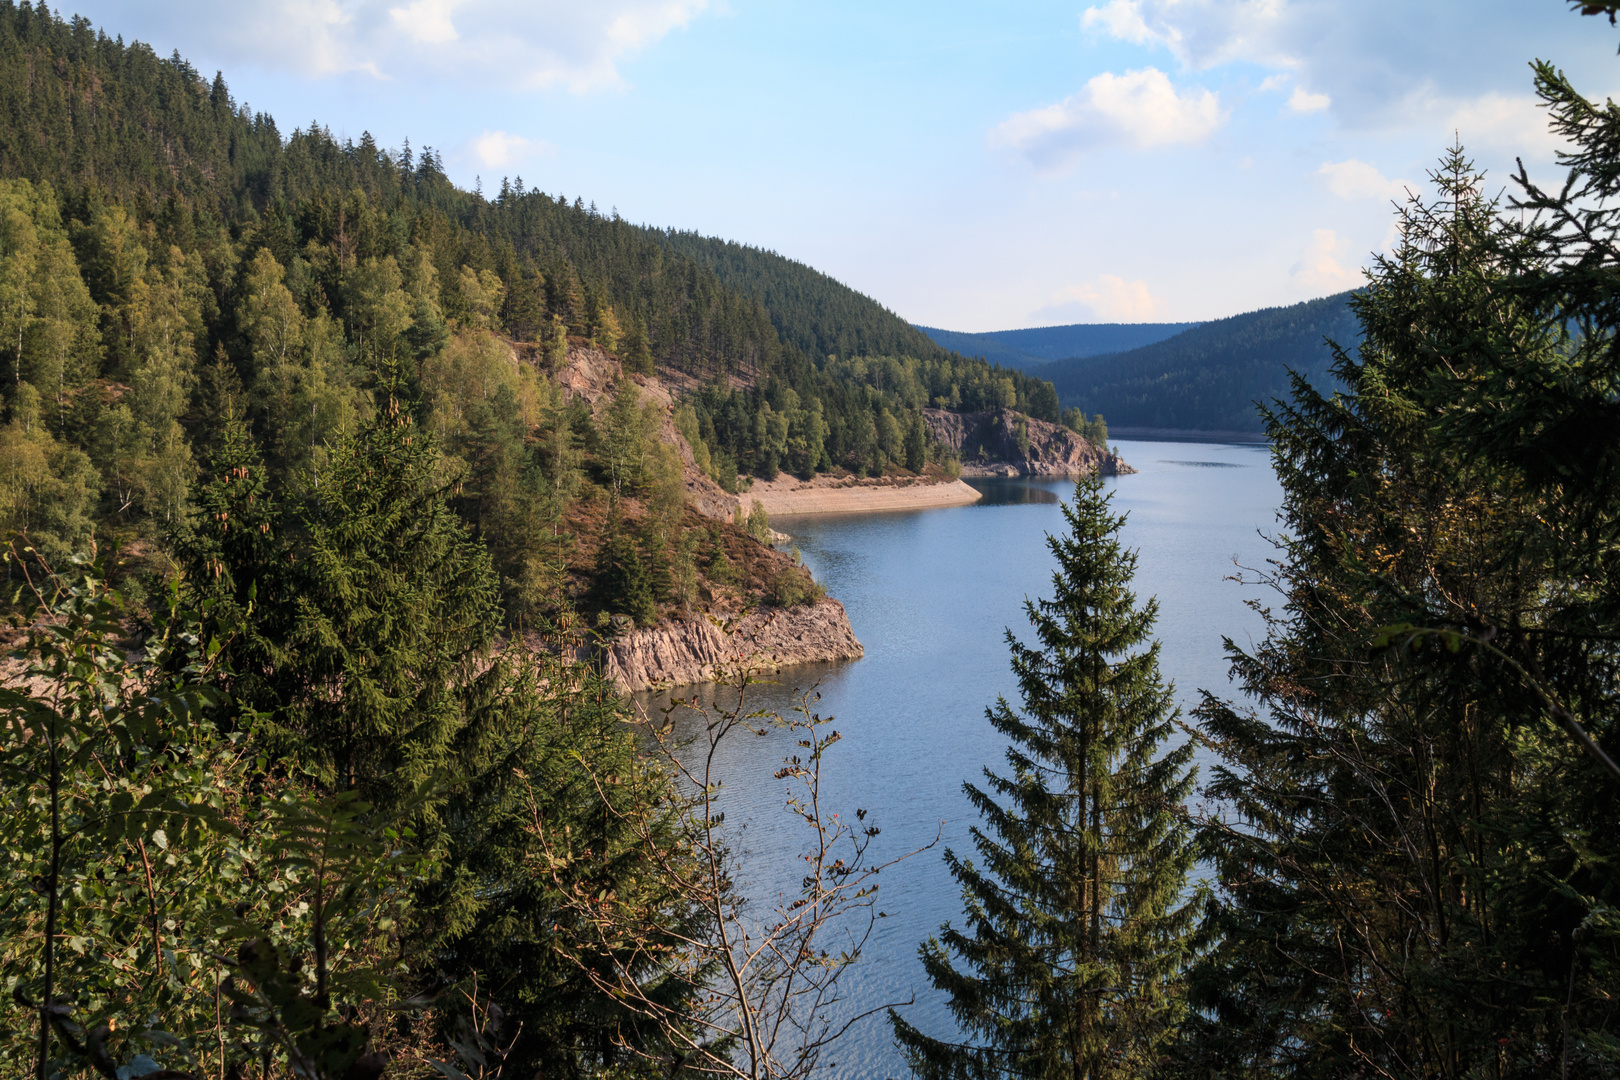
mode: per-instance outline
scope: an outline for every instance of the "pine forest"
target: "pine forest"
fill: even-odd
[[[1391,241],[1350,292],[1225,320],[1102,327],[1100,339],[1151,344],[1016,368],[960,354],[834,277],[766,248],[644,223],[512,177],[458,187],[438,149],[282,125],[185,60],[26,0],[0,0],[0,635],[0,1075],[38,1080],[555,1080],[859,1078],[884,1060],[937,1079],[1606,1078],[1620,1073],[1620,313],[1620,111],[1546,61],[1531,68],[1540,112],[1564,143],[1560,175],[1485,176],[1459,135],[1394,208]],[[764,500],[840,500],[869,512],[976,503],[1019,511],[1066,478],[1040,580],[994,658],[1009,690],[962,706],[999,754],[981,770],[938,747],[973,820],[917,836],[836,801],[850,749],[815,687],[769,697],[777,670],[864,655],[846,614]],[[1263,566],[1238,568],[1259,634],[1206,625],[1232,681],[1185,694],[1119,498],[1136,473],[1106,441],[1117,419],[1182,432],[1263,429],[1281,502]],[[897,874],[927,863],[948,880],[947,919],[912,949],[924,985],[905,985],[866,955],[893,937]],[[729,816],[739,741],[778,739],[769,788],[795,839]],[[1559,13],[1582,34],[1608,31],[1620,3]],[[985,568],[1018,557],[964,525]],[[860,1031],[893,1057],[850,1055]]]

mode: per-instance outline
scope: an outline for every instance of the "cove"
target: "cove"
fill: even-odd
[[[1064,528],[1058,501],[1072,494],[1072,480],[974,480],[985,498],[970,506],[902,512],[776,518],[772,526],[790,535],[827,593],[843,601],[867,656],[856,662],[795,668],[750,691],[751,706],[788,710],[795,690],[817,689],[816,712],[834,717],[843,740],[828,753],[823,804],[848,815],[862,807],[883,831],[872,849],[882,860],[939,839],[939,845],[883,873],[877,906],[883,913],[861,962],[845,975],[846,1007],[851,1013],[916,996],[905,1012],[916,1025],[941,1036],[952,1031],[943,1004],[931,996],[915,954],[918,943],[961,914],[960,895],[939,858],[945,845],[966,855],[976,816],[961,792],[962,784],[1003,763],[1004,746],[983,717],[999,695],[1018,703],[1003,632],[1027,636],[1023,601],[1049,595],[1053,565],[1044,536]],[[1244,600],[1265,597],[1260,587],[1227,581],[1241,567],[1265,568],[1281,495],[1265,446],[1178,442],[1119,441],[1120,455],[1140,472],[1107,480],[1115,509],[1129,516],[1121,537],[1138,552],[1137,595],[1158,597],[1162,673],[1174,683],[1184,712],[1196,704],[1200,690],[1231,695],[1221,638],[1246,645],[1261,633],[1261,621]],[[735,739],[722,752],[728,827],[744,868],[744,892],[763,901],[794,885],[793,855],[806,837],[782,810],[784,787],[771,776],[792,747],[788,738],[773,735]],[[909,1075],[881,1016],[859,1024],[826,1058],[829,1075],[855,1080]]]

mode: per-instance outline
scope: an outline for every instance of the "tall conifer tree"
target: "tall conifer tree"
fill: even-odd
[[[1116,538],[1124,518],[1112,512],[1098,476],[1080,482],[1073,502],[1062,509],[1070,532],[1047,541],[1058,562],[1052,600],[1025,601],[1038,644],[1028,647],[1007,633],[1023,705],[1021,712],[1002,699],[986,713],[992,725],[1010,740],[1005,776],[986,769],[987,787],[964,786],[988,827],[970,830],[982,867],[948,850],[944,858],[965,893],[966,926],[947,926],[920,949],[926,972],[936,987],[950,996],[950,1008],[967,1041],[932,1038],[891,1013],[895,1033],[916,1074],[925,1077],[1105,1077],[1142,1075],[1177,1019],[1176,989],[1190,946],[1191,906],[1182,899],[1194,858],[1190,830],[1180,808],[1193,786],[1189,743],[1161,753],[1177,717],[1170,690],[1159,676],[1157,642],[1149,642],[1157,602],[1138,605],[1130,587],[1137,557]]]
[[[658,876],[659,860],[681,859],[673,816],[650,815],[667,848],[649,851],[628,816],[664,804],[663,776],[639,763],[618,694],[597,676],[547,653],[494,645],[501,614],[491,562],[434,483],[437,446],[390,394],[366,427],[333,443],[331,469],[278,500],[270,499],[260,454],[241,421],[229,421],[190,526],[178,540],[189,599],[207,615],[203,632],[224,642],[221,687],[258,712],[256,733],[319,790],[353,789],[386,813],[410,799],[416,846],[433,857],[422,865],[399,941],[407,983],[424,994],[465,979],[501,1005],[516,1037],[505,1057],[510,1071],[551,1076],[593,1075],[652,1050],[659,1035],[633,1012],[594,989],[588,972],[634,969],[671,1009],[698,989],[685,974],[640,975],[654,949],[672,949],[690,929],[690,905]],[[576,926],[558,896],[587,882],[644,903],[650,937],[607,948]],[[596,785],[586,763],[617,778],[605,789]]]
[[[1214,944],[1188,977],[1194,1021],[1182,1027],[1183,1076],[1609,1077],[1618,1073],[1620,930],[1614,918],[1619,788],[1597,749],[1620,756],[1614,648],[1620,617],[1615,601],[1614,308],[1611,301],[1616,225],[1569,206],[1558,228],[1505,218],[1460,146],[1451,147],[1431,174],[1434,197],[1411,196],[1398,217],[1400,244],[1374,261],[1352,306],[1363,331],[1356,352],[1338,351],[1331,397],[1296,376],[1291,400],[1268,411],[1286,533],[1271,576],[1282,597],[1255,647],[1231,651],[1233,677],[1259,708],[1209,699],[1199,708],[1202,732],[1219,760],[1207,793],[1227,811],[1205,822],[1205,840],[1220,886],[1202,931]],[[1542,83],[1553,119],[1604,118],[1577,146],[1612,155],[1617,120]]]

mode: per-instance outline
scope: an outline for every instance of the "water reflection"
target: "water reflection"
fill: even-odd
[[[1054,504],[1060,501],[1060,496],[1052,487],[1053,481],[1049,479],[1023,478],[975,478],[964,481],[970,486],[981,492],[982,497],[976,506],[983,507],[1029,504]]]

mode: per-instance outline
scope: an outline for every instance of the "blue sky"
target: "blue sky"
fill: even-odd
[[[770,248],[829,272],[914,321],[969,332],[1069,322],[1201,320],[1326,294],[1359,283],[1359,267],[1393,240],[1391,200],[1417,184],[1456,132],[1495,186],[1505,185],[1516,154],[1539,176],[1553,177],[1556,146],[1533,102],[1527,63],[1535,56],[1560,64],[1589,97],[1620,95],[1620,32],[1555,0],[1119,0],[1004,3],[765,0],[201,0],[86,0],[69,9],[117,34],[185,55],[207,74],[222,68],[237,98],[274,115],[285,132],[316,119],[342,134],[438,147],[457,183],[497,188],[503,174],[653,224],[692,229]]]

